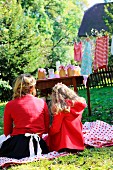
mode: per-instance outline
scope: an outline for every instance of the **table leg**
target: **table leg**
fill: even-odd
[[[88,108],[89,116],[91,116],[91,110],[90,99],[90,95],[89,82],[89,78],[88,76],[87,83],[87,88],[86,86],[87,92],[88,104]]]
[[[76,79],[74,78],[72,78],[73,85],[74,87],[74,91],[77,92],[78,92],[77,86],[76,83]]]

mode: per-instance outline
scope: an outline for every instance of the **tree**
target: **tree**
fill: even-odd
[[[12,80],[19,74],[25,72],[30,72],[34,70],[39,65],[43,66],[46,61],[46,59],[42,58],[40,54],[42,52],[38,50],[40,47],[40,43],[42,40],[43,35],[38,35],[38,28],[36,24],[36,19],[24,15],[24,12],[20,4],[15,1],[17,0],[13,0],[9,1],[1,1],[0,6],[0,26],[1,24],[0,33],[0,60],[1,66],[0,64],[1,78],[4,80],[9,80],[10,84],[12,84]]]
[[[67,63],[73,58],[73,44],[77,36],[79,26],[82,19],[83,13],[83,8],[86,3],[86,0],[82,1],[83,0],[77,0],[75,3],[75,0],[25,0],[27,1],[21,0],[6,0],[8,1],[0,0],[0,23],[1,27],[0,32],[0,53],[1,57],[0,59],[1,67],[0,65],[1,77],[4,80],[9,80],[11,86],[12,81],[18,74],[26,72],[35,73],[37,72],[37,68],[42,67],[55,67],[55,63],[58,59],[62,62]]]
[[[106,24],[108,27],[108,31],[110,38],[113,34],[113,3],[108,3],[105,7],[105,11],[107,15],[108,16],[104,19]],[[110,56],[109,59],[109,65],[113,65],[113,56]],[[111,42],[111,39],[110,40]]]
[[[55,63],[58,59],[59,60],[64,63],[66,63],[73,58],[73,44],[77,36],[78,31],[83,14],[83,9],[85,4],[87,5],[86,1],[82,1],[78,0],[76,2],[73,0],[41,0],[29,0],[31,1],[25,0],[27,1],[22,0],[21,2],[26,14],[36,18],[38,25],[40,33],[44,32],[49,36],[50,40],[50,42],[46,44],[46,48],[47,52],[45,54],[49,62],[49,67],[55,67]],[[45,47],[45,42],[42,46],[44,45]],[[50,26],[48,29],[48,25]]]
[[[112,2],[112,0],[104,0],[105,3]]]

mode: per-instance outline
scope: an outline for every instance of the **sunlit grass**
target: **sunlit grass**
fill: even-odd
[[[83,114],[83,122],[90,121],[94,121],[98,119],[98,120],[102,120],[110,124],[113,124],[113,87],[111,86],[107,86],[109,87],[106,87],[90,89],[90,95],[91,111],[91,116],[88,116],[88,108],[86,108]],[[86,90],[80,90],[79,93],[79,95],[85,97],[87,101],[87,99]]]

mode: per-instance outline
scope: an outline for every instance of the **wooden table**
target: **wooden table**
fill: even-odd
[[[57,78],[45,79],[37,80],[36,85],[36,89],[41,90],[39,91],[43,91],[44,89],[45,97],[47,97],[49,92],[48,93],[48,89],[52,89],[53,86],[54,88],[54,85],[61,82],[66,85],[68,86],[72,86],[74,87],[74,91],[76,92],[78,91],[77,86],[81,84],[83,84],[83,80],[84,80],[83,76],[73,76],[69,77],[63,77]],[[91,114],[90,100],[90,96],[89,83],[89,77],[87,80],[87,89],[86,87],[87,93],[88,103],[88,107],[89,117]]]

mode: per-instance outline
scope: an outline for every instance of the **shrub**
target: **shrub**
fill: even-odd
[[[10,100],[12,97],[12,88],[7,81],[2,81],[4,80],[0,79],[0,102],[4,102]]]

